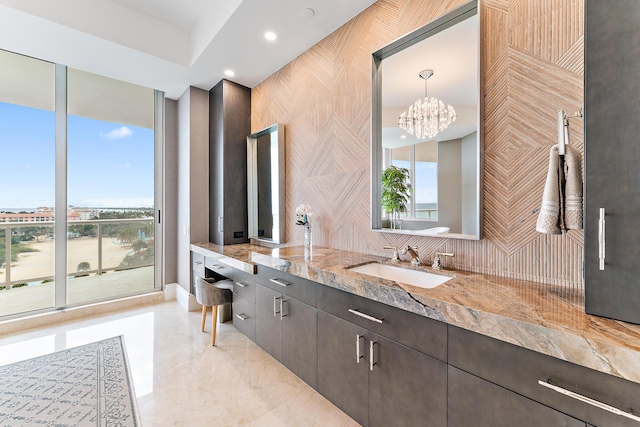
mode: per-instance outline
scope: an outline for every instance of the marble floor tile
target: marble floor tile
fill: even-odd
[[[254,427],[287,426],[358,426],[355,422],[238,331],[229,323],[219,325],[217,347],[210,345],[210,317],[207,322],[205,332],[200,332],[200,312],[187,312],[174,301],[112,314],[89,317],[84,319],[16,334],[0,336],[0,365],[7,364],[114,336],[123,335],[130,364],[142,426],[250,426]]]

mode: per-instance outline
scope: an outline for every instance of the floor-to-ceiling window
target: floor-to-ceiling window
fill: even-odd
[[[55,125],[54,98],[55,64],[7,52],[0,51],[0,175],[0,316],[54,307],[54,249],[50,243],[53,238],[53,212],[43,207],[53,207],[55,192]]]
[[[157,256],[160,245],[158,209],[162,136],[162,97],[154,90],[0,50],[0,148],[6,159],[0,171],[0,272],[0,316],[80,304],[148,291],[156,287]]]

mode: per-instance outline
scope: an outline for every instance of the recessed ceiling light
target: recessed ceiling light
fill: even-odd
[[[400,137],[401,139],[405,139],[408,137],[405,135],[401,135]]]
[[[235,74],[235,72],[231,70],[230,71],[229,69],[224,71],[224,74],[229,77],[233,77]]]
[[[306,18],[310,18],[314,16],[315,12],[313,9],[309,8],[306,8],[302,10],[301,15]]]
[[[270,41],[273,41],[277,39],[277,35],[273,32],[269,31],[270,32],[266,32],[264,35],[265,38]]]

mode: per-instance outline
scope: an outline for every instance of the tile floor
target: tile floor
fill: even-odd
[[[230,323],[219,325],[217,347],[210,346],[210,316],[207,320],[205,333],[200,332],[200,312],[187,312],[174,301],[113,314],[92,317],[58,325],[0,337],[0,365],[26,359],[122,334],[124,336],[143,427],[156,426],[296,426],[359,426],[355,422],[239,332]]]

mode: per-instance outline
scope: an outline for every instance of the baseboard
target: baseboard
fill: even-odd
[[[173,300],[177,300],[177,296],[176,296],[178,284],[176,283],[169,283],[171,284],[167,284],[164,286],[164,290],[165,301]]]
[[[179,284],[176,288],[176,299],[179,304],[187,311],[196,311],[201,310],[201,305],[197,303],[194,295],[189,292]]]

